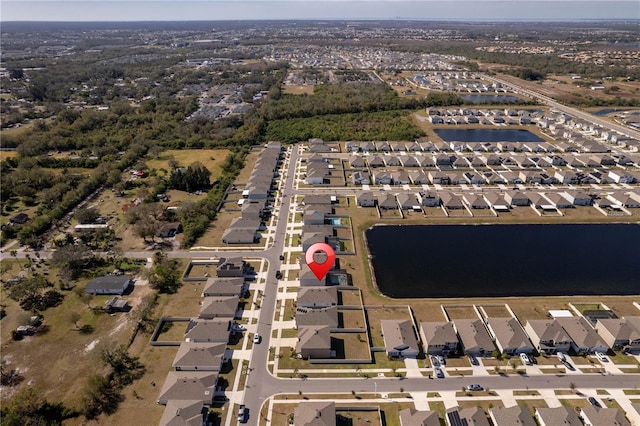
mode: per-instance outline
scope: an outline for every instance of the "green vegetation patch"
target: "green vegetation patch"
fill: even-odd
[[[383,112],[370,112],[343,114],[342,115],[334,114],[304,118],[298,118],[275,120],[268,123],[266,134],[266,140],[279,140],[283,142],[293,143],[298,141],[316,137],[326,140],[413,140],[425,135],[424,131],[412,123],[408,113],[399,111],[385,111]]]

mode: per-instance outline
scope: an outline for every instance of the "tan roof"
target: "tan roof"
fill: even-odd
[[[432,346],[437,345],[447,345],[453,343],[458,343],[458,339],[452,322],[421,322],[420,327],[422,331],[422,334],[426,340],[425,346],[430,345]]]
[[[561,325],[555,320],[542,319],[544,320],[528,320],[527,323],[535,332],[541,341],[570,342],[571,338]]]
[[[588,423],[593,426],[631,426],[631,424],[622,411],[616,408],[597,407],[590,405],[583,407],[580,416],[587,421],[588,418]]]
[[[214,389],[218,376],[218,372],[194,372],[196,371],[184,372],[170,371],[160,392],[157,403],[166,405],[169,400],[196,400],[201,401],[205,404],[210,404],[212,401]]]
[[[510,317],[501,318],[493,317],[486,320],[493,331],[494,336],[503,348],[528,349],[533,350],[533,347],[522,327],[516,318]]]
[[[400,425],[403,426],[440,426],[440,420],[437,412],[433,411],[419,411],[412,408],[407,408],[399,411]]]
[[[558,321],[576,344],[579,348],[587,347],[592,348],[597,347],[608,346],[601,336],[594,330],[585,318],[581,317],[570,317],[566,318],[557,318],[556,321]]]
[[[321,325],[338,326],[338,311],[337,306],[330,306],[332,307],[320,308],[313,308],[297,307],[295,319],[297,327],[312,325]]]
[[[229,296],[227,297],[205,297],[201,308],[199,317],[203,318],[218,317],[224,317],[233,318],[237,313],[239,300],[238,296]]]
[[[325,305],[329,304],[336,305],[338,301],[337,287],[309,286],[311,287],[300,287],[297,296],[298,305],[302,306]]]
[[[494,426],[536,426],[536,423],[526,407],[518,405],[510,407],[495,407],[489,409],[491,419],[492,419]]]
[[[330,348],[331,344],[329,327],[325,325],[320,325],[318,326],[303,326],[298,329],[298,341],[296,345],[296,352],[300,353],[302,349],[325,349]]]
[[[474,351],[475,349],[491,353],[494,349],[494,344],[483,323],[480,319],[462,319],[460,320],[455,320],[454,323],[460,339],[460,341],[465,351]]]
[[[621,319],[599,319],[598,323],[610,333],[614,336],[616,340],[630,340],[628,341],[640,340],[640,331],[629,318],[626,317]]]
[[[198,369],[220,369],[226,348],[226,343],[200,343],[182,342],[177,352],[172,365],[176,370],[183,370],[192,367],[198,367]]]
[[[418,344],[411,321],[407,320],[389,319],[391,320],[381,320],[381,327],[387,352],[398,350],[402,351],[409,349],[419,350]]]
[[[230,319],[221,319],[207,320],[199,319],[197,320],[190,320],[185,333],[185,341],[197,342],[208,341],[228,341],[230,330]]]
[[[336,415],[335,402],[331,401],[324,401],[322,402],[300,402],[294,412],[294,426],[336,426]]]
[[[201,426],[203,419],[203,410],[207,411],[202,401],[200,400],[171,400],[167,402],[162,418],[159,423],[160,426]]]
[[[219,278],[208,278],[203,292],[203,296],[221,296],[240,295],[244,286],[244,277],[239,277]]]
[[[549,408],[537,408],[535,413],[543,426],[555,426],[559,425],[568,426],[581,426],[583,425],[575,411],[562,406],[563,407]]]

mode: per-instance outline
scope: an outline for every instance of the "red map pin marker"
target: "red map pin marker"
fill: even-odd
[[[325,243],[315,243],[308,248],[305,254],[305,261],[318,280],[322,280],[335,263],[336,256],[334,251],[331,246]],[[326,255],[326,260],[322,263],[317,263],[315,260],[314,255],[319,252],[324,252]]]

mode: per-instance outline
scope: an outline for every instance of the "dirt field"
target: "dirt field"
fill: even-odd
[[[313,95],[315,86],[309,85],[282,85],[282,92],[286,94],[300,95],[303,94]]]

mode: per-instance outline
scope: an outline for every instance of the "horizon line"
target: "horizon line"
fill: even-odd
[[[591,22],[595,21],[600,22],[640,22],[640,18],[575,18],[571,19],[561,18],[465,18],[423,18],[401,17],[379,18],[332,18],[275,18],[269,19],[247,18],[219,19],[212,20],[190,19],[184,19],[174,20],[170,19],[162,20],[158,19],[154,20],[9,20],[5,21],[0,18],[0,23],[112,23],[165,23],[169,22],[180,23],[187,23],[198,22],[202,23],[213,22],[285,22],[298,21],[311,22],[334,21],[345,21],[350,22],[357,21],[421,21],[444,22],[540,22],[576,22],[587,21]]]

